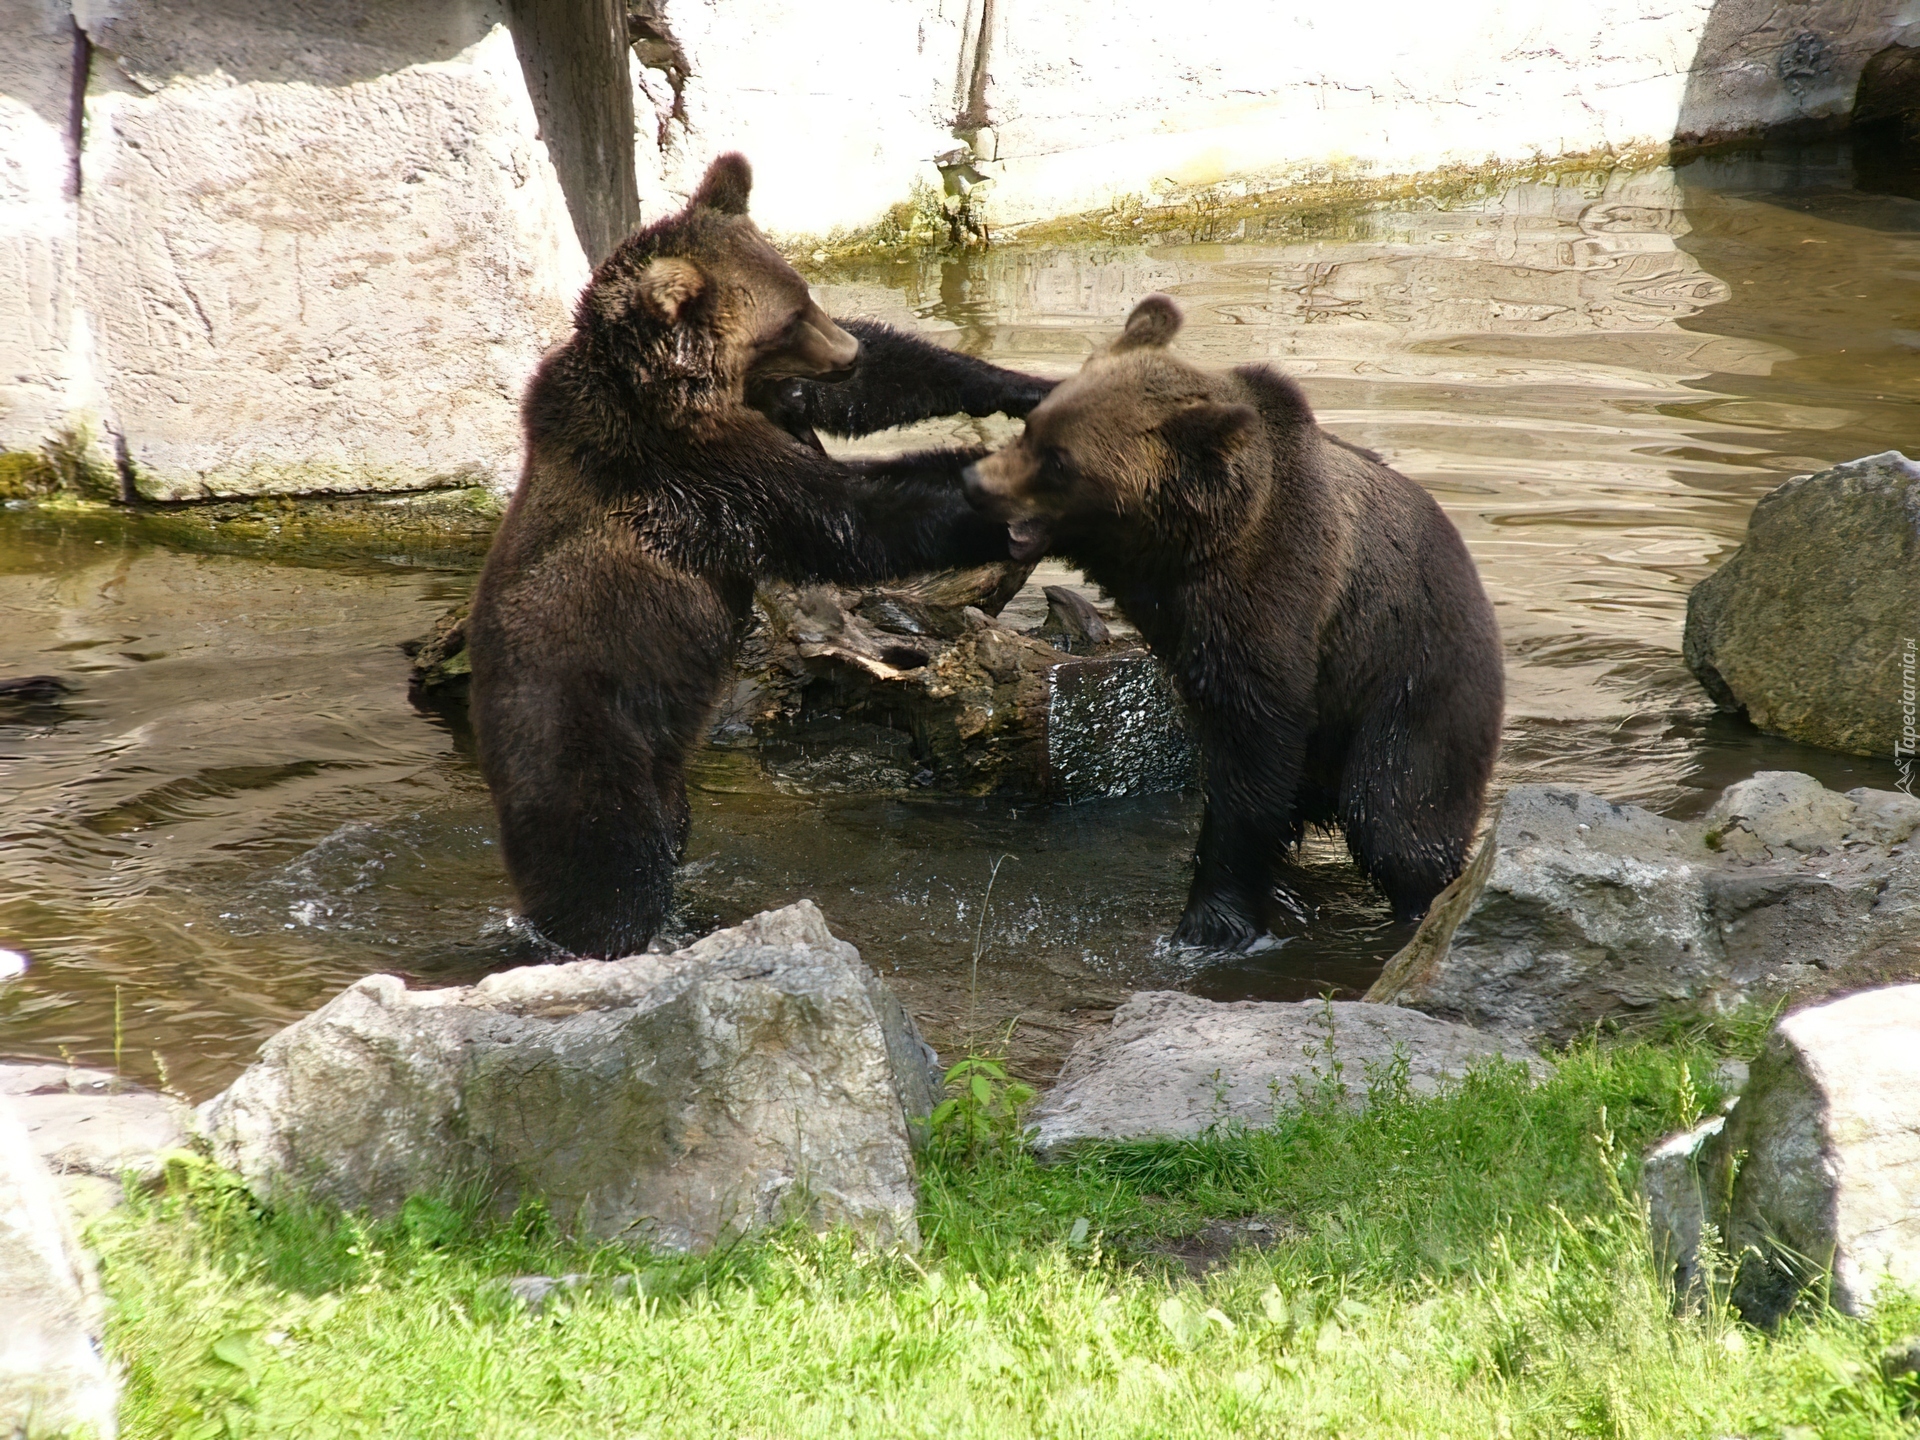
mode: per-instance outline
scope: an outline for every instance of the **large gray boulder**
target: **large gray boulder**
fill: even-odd
[[[1920,466],[1894,450],[1790,480],[1762,498],[1751,515],[1746,541],[1690,595],[1683,647],[1686,663],[1721,708],[1746,714],[1758,728],[1824,748],[1865,755],[1913,754],[1914,639],[1920,615]]]
[[[1863,1314],[1888,1281],[1910,1291],[1920,1280],[1920,1007],[1920,984],[1870,990],[1798,1011],[1777,1023],[1732,1114],[1665,1142],[1648,1157],[1645,1186],[1656,1254],[1670,1267],[1683,1301],[1703,1277],[1702,1234],[1713,1225],[1732,1270],[1732,1299],[1749,1321],[1771,1326],[1809,1286],[1830,1282],[1830,1301],[1845,1314]]]
[[[1080,1041],[1032,1115],[1034,1147],[1046,1154],[1085,1140],[1124,1140],[1192,1136],[1218,1126],[1266,1127],[1280,1111],[1322,1098],[1363,1107],[1372,1088],[1404,1084],[1415,1095],[1430,1095],[1474,1066],[1498,1057],[1527,1064],[1539,1075],[1547,1068],[1520,1043],[1400,1008],[1351,1002],[1215,1002],[1176,992],[1140,992],[1118,1007],[1109,1031]]]
[[[537,1195],[569,1232],[691,1250],[784,1218],[852,1225],[880,1244],[918,1245],[912,1127],[932,1106],[931,1054],[896,999],[805,900],[666,954],[513,969],[464,988],[411,992],[395,976],[369,976],[265,1043],[261,1059],[199,1113],[214,1156],[264,1195],[301,1191],[340,1205],[390,1213],[410,1195],[476,1187],[501,1208]]]
[[[1366,997],[1464,1022],[1564,1042],[1606,1018],[1671,1011],[1722,1012],[1747,1004],[1920,976],[1920,848],[1910,842],[1920,823],[1920,799],[1885,791],[1832,792],[1797,772],[1763,772],[1726,790],[1702,821],[1677,821],[1579,792],[1527,785],[1509,791],[1473,863],[1439,898],[1409,944],[1392,958]]]
[[[52,1177],[35,1152],[27,1131],[6,1097],[0,1097],[0,1435],[11,1437],[84,1436],[107,1440],[116,1432],[117,1389],[101,1345],[101,1305],[90,1266],[76,1240]]]

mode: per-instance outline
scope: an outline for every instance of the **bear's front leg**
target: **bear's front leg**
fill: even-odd
[[[764,380],[749,377],[746,402],[802,441],[815,430],[852,438],[930,418],[959,414],[978,417],[999,413],[1022,419],[1054,388],[1055,381],[1008,370],[872,320],[846,320],[841,327],[861,341],[861,354],[850,377],[835,381],[786,377]]]
[[[1278,844],[1257,826],[1238,819],[1223,818],[1226,807],[1210,794],[1196,854],[1196,870],[1184,912],[1171,937],[1175,944],[1230,951],[1246,950],[1266,932],[1265,908]]]
[[[1279,864],[1300,837],[1299,790],[1304,760],[1309,706],[1297,697],[1308,693],[1305,667],[1284,651],[1265,654],[1267,686],[1237,690],[1214,675],[1189,671],[1182,688],[1200,725],[1206,768],[1206,809],[1196,854],[1196,869],[1185,912],[1171,937],[1177,943],[1224,950],[1245,950],[1269,932],[1276,905],[1298,914],[1301,903],[1288,892],[1276,893]],[[1224,647],[1209,643],[1202,650],[1218,652]]]

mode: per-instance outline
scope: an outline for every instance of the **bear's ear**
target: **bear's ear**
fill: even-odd
[[[1182,409],[1156,428],[1162,439],[1177,452],[1197,458],[1225,461],[1231,459],[1251,438],[1258,423],[1258,413],[1248,405],[1202,401]]]
[[[751,167],[744,156],[735,151],[720,156],[712,162],[689,202],[692,207],[703,206],[725,214],[744,215],[748,213],[748,202],[752,181]]]
[[[1180,329],[1183,317],[1175,302],[1166,295],[1155,293],[1139,302],[1129,316],[1122,333],[1110,346],[1109,353],[1118,355],[1140,348],[1164,348]]]
[[[666,256],[653,259],[639,278],[636,289],[642,302],[651,315],[668,324],[673,324],[686,303],[700,294],[705,285],[705,278],[694,264],[682,258]]]

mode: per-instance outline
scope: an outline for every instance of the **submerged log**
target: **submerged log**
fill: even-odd
[[[717,708],[712,734],[718,744],[749,745],[835,720],[897,729],[911,736],[922,785],[977,794],[1000,793],[1067,800],[1179,789],[1195,775],[1198,762],[1170,685],[1135,636],[1116,636],[1095,605],[1067,586],[1046,586],[1047,618],[1028,632],[999,618],[1033,569],[1011,563],[933,573],[863,590],[771,583],[761,587],[736,660],[734,683]],[[442,617],[431,632],[403,645],[413,659],[410,692],[417,705],[463,703],[470,673],[464,650],[464,606]]]

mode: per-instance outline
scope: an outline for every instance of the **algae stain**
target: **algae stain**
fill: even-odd
[[[0,501],[45,499],[63,496],[92,501],[109,501],[119,497],[119,476],[115,470],[101,462],[91,432],[81,424],[56,431],[38,450],[11,450],[0,453]]]

